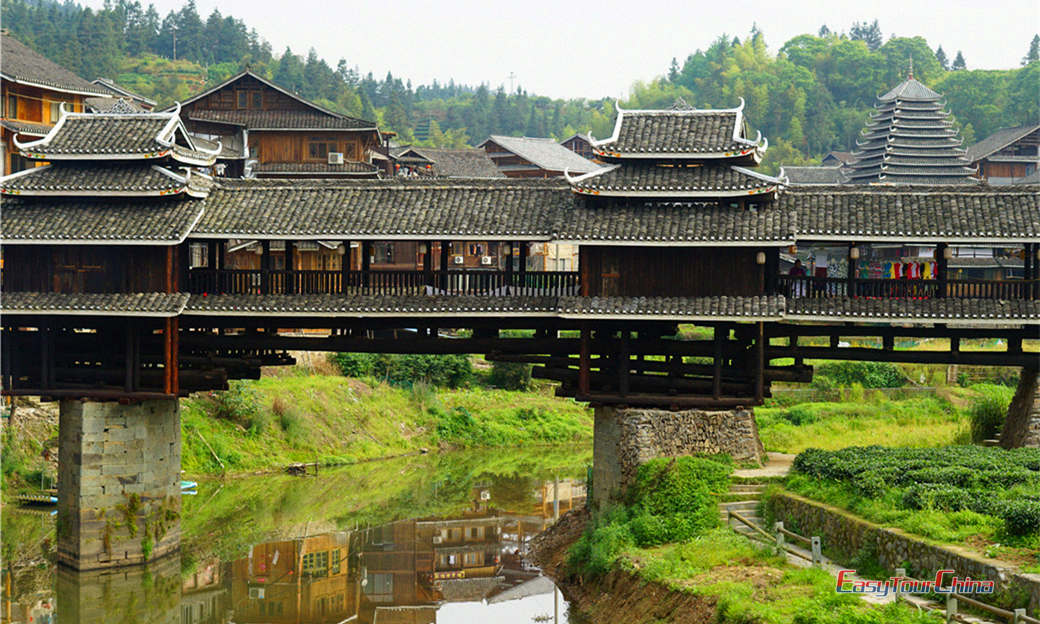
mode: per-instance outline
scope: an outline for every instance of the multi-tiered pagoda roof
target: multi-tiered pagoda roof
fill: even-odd
[[[736,198],[773,198],[782,186],[780,179],[760,174],[749,169],[760,162],[767,146],[760,134],[749,140],[743,113],[743,101],[734,109],[704,110],[690,108],[680,101],[670,110],[625,110],[620,107],[612,137],[592,143],[593,154],[607,165],[588,174],[568,179],[575,193],[585,196],[639,198],[651,200],[683,200],[704,202]]]
[[[93,114],[64,112],[58,123],[41,139],[25,143],[13,141],[24,157],[50,163],[0,178],[0,193],[6,196],[30,196],[75,197],[104,195],[120,197],[152,197],[185,195],[197,198],[206,197],[212,184],[211,178],[199,172],[199,168],[212,166],[220,149],[208,150],[196,144],[185,130],[177,113],[117,113]]]
[[[975,172],[961,147],[962,141],[954,127],[949,113],[943,109],[942,96],[911,77],[879,98],[871,117],[861,135],[848,176],[849,182],[855,184],[883,183],[896,184],[969,184],[978,182],[972,177]]]

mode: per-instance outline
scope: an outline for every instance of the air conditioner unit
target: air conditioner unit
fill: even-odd
[[[249,587],[249,599],[264,599],[265,595],[265,589],[262,587]]]
[[[491,499],[491,492],[488,490],[482,490],[480,493],[480,498],[482,501],[486,501]]]
[[[327,160],[328,164],[340,165],[344,164],[344,154],[339,152],[329,152],[327,155]]]
[[[435,544],[441,544],[443,541],[443,537],[439,535],[434,535],[432,538],[432,543]]]
[[[453,260],[454,264],[460,265],[464,263],[464,257],[461,255],[454,255]]]
[[[492,264],[492,260],[491,256],[482,256],[481,259],[481,265],[486,265],[488,266]]]

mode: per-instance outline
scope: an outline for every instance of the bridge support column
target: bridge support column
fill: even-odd
[[[606,503],[617,500],[634,480],[639,465],[657,457],[673,457],[702,453],[724,453],[739,461],[761,462],[764,455],[752,409],[742,409],[720,411],[643,409],[596,407],[594,417],[594,446],[592,496],[594,509],[602,509]]]
[[[79,570],[106,568],[142,563],[174,551],[180,546],[180,460],[181,456],[179,402],[175,399],[160,399],[125,405],[116,402],[62,401],[60,407],[59,434],[58,537],[57,559],[60,563]]]
[[[76,571],[65,567],[58,567],[56,584],[57,604],[57,615],[62,624],[95,624],[101,622],[137,622],[153,624],[181,624],[181,557],[177,554],[156,561],[146,566],[136,566],[113,570]]]
[[[1040,447],[1040,369],[1036,367],[1024,367],[1021,372],[1020,380],[1014,397],[1010,405],[1000,440],[1000,445],[1005,448],[1032,447]]]

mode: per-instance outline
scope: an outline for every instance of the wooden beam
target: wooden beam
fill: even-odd
[[[270,240],[263,240],[261,243],[261,294],[269,294],[271,291],[271,267],[270,244]]]
[[[451,242],[444,240],[446,241],[441,241],[440,252],[440,289],[446,291],[448,287],[449,246]]]
[[[729,329],[728,325],[716,325],[713,329],[713,371],[712,378],[713,382],[712,393],[713,398],[720,399],[722,392],[722,382],[723,352],[724,344],[728,339]]]
[[[757,335],[755,336],[754,351],[755,372],[754,379],[755,390],[754,393],[756,405],[762,403],[764,398],[765,370],[765,346],[766,340],[763,322],[756,323]]]
[[[128,320],[125,325],[124,339],[125,341],[125,373],[124,390],[128,393],[134,392],[134,375],[133,368],[135,360],[134,349],[135,345],[134,334],[135,330],[133,321]]]
[[[944,298],[947,292],[948,272],[948,262],[945,256],[945,252],[948,247],[948,243],[939,243],[936,248],[936,253],[937,273],[936,277],[938,284],[938,288],[936,294],[937,298]]]
[[[591,330],[587,327],[583,327],[581,331],[580,345],[579,358],[580,356],[578,387],[580,392],[584,394],[588,394],[590,387],[591,361],[590,348]]]
[[[630,354],[629,350],[630,334],[627,330],[623,330],[621,334],[618,357],[618,361],[619,381],[618,380],[619,393],[623,396],[627,395],[629,391],[630,363]]]
[[[341,256],[340,283],[340,289],[338,294],[344,294],[348,292],[349,276],[352,269],[351,264],[351,244],[349,240],[340,241],[344,248],[344,252]]]
[[[1035,363],[1037,358],[1037,353],[1024,353],[1020,355],[1009,354],[1005,352],[964,351],[958,352],[886,350],[848,347],[836,349],[824,347],[800,347],[800,353],[804,358],[817,359],[935,364],[954,364],[1000,366],[1024,366]],[[766,354],[769,359],[791,357],[790,347],[769,347]]]
[[[288,294],[294,294],[298,291],[297,287],[296,272],[297,267],[296,256],[296,245],[294,241],[286,240],[285,243],[284,262],[286,271],[285,276],[284,291]]]

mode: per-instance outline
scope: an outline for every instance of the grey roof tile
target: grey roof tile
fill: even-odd
[[[967,158],[974,163],[997,152],[1027,136],[1040,130],[1040,124],[1030,124],[1011,128],[1002,128],[967,149]]]
[[[171,317],[181,313],[189,299],[188,293],[79,293],[27,292],[4,292],[0,302],[0,310],[5,314],[71,314],[106,316],[148,316]]]
[[[241,180],[221,179],[206,201],[206,213],[193,233],[195,237],[220,236],[333,239],[337,238],[376,239],[383,237],[425,239],[471,238],[549,240],[557,218],[573,205],[573,194],[563,181],[501,179],[453,181],[434,179],[394,179],[386,180]]]
[[[627,111],[622,110],[616,139],[612,138],[593,146],[594,153],[608,157],[623,157],[627,155],[668,154],[679,156],[683,154],[733,152],[753,149],[749,142],[738,141],[737,138],[745,138],[739,112],[735,110],[693,110]]]
[[[108,95],[106,90],[80,77],[71,71],[46,58],[10,35],[2,34],[0,38],[0,56],[3,60],[0,74],[20,82],[26,82],[63,91],[69,91],[84,94]]]
[[[295,175],[308,174],[362,176],[376,177],[380,169],[374,165],[362,162],[345,162],[341,164],[330,164],[319,162],[269,162],[253,165],[253,172],[270,176],[281,174]]]
[[[560,297],[558,305],[560,316],[638,317],[642,318],[723,319],[780,320],[784,307],[784,296],[708,296],[704,297]]]
[[[845,185],[834,187],[792,187],[783,192],[776,204],[776,209],[793,211],[800,240],[925,240],[929,241],[1036,240],[1040,237],[1040,194],[1036,187],[936,186],[880,186],[860,187]]]
[[[192,120],[214,122],[242,126],[250,130],[270,130],[279,129],[302,130],[364,130],[375,131],[375,127],[371,122],[350,117],[325,114],[316,110],[312,112],[285,110],[227,110],[193,109],[188,116]]]
[[[0,236],[6,243],[29,242],[72,242],[144,244],[168,245],[182,242],[203,212],[205,200],[188,198],[119,198],[105,197],[74,199],[75,198],[7,198],[3,203],[3,218],[0,222]]]
[[[498,145],[508,151],[530,162],[544,170],[575,173],[586,173],[596,170],[599,165],[579,155],[550,138],[516,137],[497,135],[491,135],[488,140]]]
[[[54,127],[51,125],[39,123],[26,122],[14,120],[2,120],[0,123],[1,126],[15,133],[23,134],[27,136],[43,137]]]
[[[190,314],[257,313],[289,316],[314,314],[355,316],[376,315],[435,315],[458,314],[471,315],[534,314],[550,316],[556,311],[556,298],[513,296],[493,297],[471,296],[447,296],[333,295],[192,295],[184,312]]]
[[[843,182],[842,167],[838,166],[829,167],[821,166],[785,166],[781,168],[780,177],[785,178],[788,185],[836,185]]]
[[[586,201],[577,203],[574,209],[560,214],[557,238],[565,241],[609,243],[627,241],[663,244],[699,244],[703,245],[745,243],[750,246],[762,243],[791,244],[795,239],[795,223],[791,209],[779,209],[770,204],[753,205],[747,208],[721,206],[714,203],[695,204],[659,203],[648,205],[629,205],[611,202]]]
[[[186,179],[178,180],[175,176],[186,178],[189,174],[186,170],[172,171],[145,163],[56,161],[56,163],[27,170],[0,179],[0,193],[7,195],[21,195],[44,194],[52,195],[120,192],[124,194],[154,195],[178,194],[185,191],[188,185]]]
[[[576,192],[602,196],[617,195],[630,195],[634,193],[671,194],[675,197],[696,196],[721,196],[725,194],[745,196],[775,192],[781,185],[781,180],[760,174],[744,168],[712,163],[690,166],[626,161],[619,165],[602,169],[598,172],[570,181]]]
[[[874,320],[908,322],[962,321],[975,323],[1017,320],[1035,324],[1040,323],[1040,301],[1023,299],[1009,300],[952,298],[932,299],[881,299],[834,297],[817,298],[787,298],[785,318],[789,320]]]

